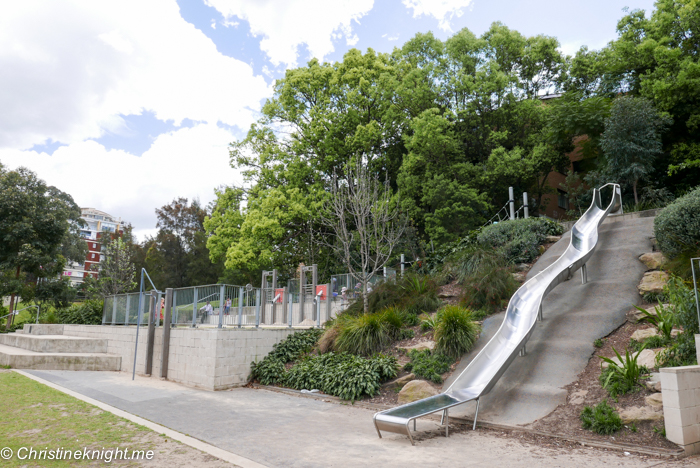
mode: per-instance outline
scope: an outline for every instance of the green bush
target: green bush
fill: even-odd
[[[480,328],[472,319],[471,311],[461,307],[452,305],[444,307],[441,311],[435,329],[434,336],[436,344],[436,352],[458,359],[465,353],[471,350],[479,334]]]
[[[251,377],[264,385],[272,385],[277,384],[283,381],[286,371],[285,364],[295,360],[311,351],[318,342],[320,337],[323,332],[318,329],[307,329],[309,330],[298,331],[290,335],[286,338],[273,346],[273,350],[260,362],[253,362],[251,365]]]
[[[66,309],[57,309],[55,315],[58,323],[65,324],[102,325],[104,302],[100,300],[89,299],[82,303],[73,305]]]
[[[670,258],[676,257],[687,251],[696,252],[700,250],[700,186],[673,202],[659,212],[654,221],[654,233],[660,250]]]
[[[634,340],[630,340],[630,345],[629,343],[628,348],[632,351],[640,352],[644,349],[650,349],[663,347],[669,344],[669,340],[668,340],[661,336],[655,335],[657,336],[652,336],[645,339],[641,342]]]
[[[412,350],[409,354],[410,362],[404,366],[404,370],[414,373],[418,377],[430,380],[438,384],[442,383],[442,376],[440,375],[449,371],[451,364],[455,361],[451,357],[437,353],[433,353],[429,350],[420,351],[416,350]]]
[[[421,315],[421,330],[425,332],[430,330],[434,330],[437,324],[439,312],[432,316],[425,314]]]
[[[490,247],[496,249],[502,249],[508,261],[514,263],[530,262],[538,256],[538,246],[544,243],[548,235],[559,235],[564,231],[560,224],[545,218],[527,218],[500,222],[483,228],[477,237],[477,242],[483,246]]]
[[[665,367],[677,367],[697,364],[697,359],[694,335],[698,330],[698,319],[694,299],[694,292],[680,277],[671,276],[663,291],[668,297],[669,307],[673,312],[677,321],[683,331],[676,337],[671,347],[661,352],[657,358],[659,365]]]
[[[494,312],[503,307],[518,288],[518,284],[511,274],[511,269],[506,266],[504,257],[495,252],[482,249],[472,249],[470,257],[464,259],[458,270],[458,278],[463,288],[463,294],[459,302],[464,306],[473,310],[481,310],[488,314]]]
[[[290,369],[283,378],[283,383],[291,388],[298,389],[317,389],[324,393],[336,396],[345,400],[355,401],[364,395],[373,396],[379,391],[382,382],[395,377],[399,368],[394,357],[382,355],[376,355],[370,358],[366,358],[344,353],[331,353],[321,355],[309,355]]]
[[[640,320],[652,324],[660,334],[663,339],[670,341],[671,339],[671,333],[677,322],[676,315],[672,309],[657,305],[655,309],[656,314],[653,314],[642,308],[635,306],[643,315]]]
[[[637,362],[639,354],[626,350],[624,359],[614,347],[613,349],[618,359],[617,361],[606,357],[600,357],[610,366],[601,373],[600,380],[602,387],[606,389],[613,398],[619,395],[633,392],[638,390],[642,375],[649,373],[649,369],[643,366],[639,366]]]
[[[334,347],[337,351],[368,356],[380,351],[390,344],[399,337],[402,324],[401,317],[394,307],[378,313],[363,314],[355,317],[351,316],[344,321],[336,338]]]
[[[622,428],[622,420],[616,411],[605,400],[592,408],[586,405],[579,416],[582,423],[582,427],[602,435],[610,435]]]
[[[601,339],[595,339],[593,343],[596,348],[602,348],[604,345],[604,341]]]
[[[428,277],[412,274],[408,274],[403,277],[385,281],[375,286],[368,296],[369,313],[376,313],[390,307],[395,307],[417,315],[423,312],[430,312],[435,310],[440,306],[440,301],[437,296],[438,288],[437,283]],[[364,313],[363,302],[359,300],[349,305],[345,313],[352,315],[359,315]]]

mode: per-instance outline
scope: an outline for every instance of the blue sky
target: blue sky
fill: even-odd
[[[4,110],[0,118],[0,162],[9,167],[27,166],[53,185],[73,195],[79,206],[99,208],[132,223],[140,237],[155,232],[155,209],[179,196],[198,198],[205,204],[214,199],[214,187],[242,183],[240,175],[228,165],[227,144],[242,137],[271,93],[272,84],[289,68],[304,65],[312,56],[330,62],[339,60],[351,48],[389,52],[417,33],[431,31],[442,40],[466,26],[479,36],[496,20],[526,35],[543,34],[558,37],[563,53],[572,54],[583,44],[597,50],[616,37],[615,27],[625,8],[651,10],[653,1],[627,1],[383,0],[156,0],[145,2],[130,0],[97,2],[86,0],[47,3],[29,0],[21,2],[4,2],[0,8],[0,102]]]

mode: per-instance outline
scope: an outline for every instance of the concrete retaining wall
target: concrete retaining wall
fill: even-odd
[[[660,369],[660,374],[666,435],[669,440],[681,446],[687,455],[700,453],[700,365]]]
[[[189,386],[211,390],[220,390],[247,384],[250,371],[250,364],[263,358],[272,350],[273,345],[281,341],[296,330],[286,328],[274,329],[241,329],[233,328],[211,329],[180,329],[171,329],[168,362],[168,379]],[[108,342],[108,353],[120,355],[122,359],[121,371],[132,372],[134,360],[134,346],[136,335],[136,327],[88,325],[64,325],[63,334],[68,335],[95,338],[106,338]],[[142,327],[139,331],[136,373],[144,375],[147,338],[147,327]],[[152,375],[158,378],[161,374],[162,348],[162,328],[157,328],[155,335]]]

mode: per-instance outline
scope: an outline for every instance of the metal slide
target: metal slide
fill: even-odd
[[[417,418],[442,411],[443,422],[449,418],[448,409],[476,399],[477,404],[473,429],[475,429],[478,415],[480,397],[490,392],[496,383],[519,353],[524,354],[526,344],[533,331],[538,318],[542,320],[542,302],[545,296],[560,283],[572,277],[573,272],[581,268],[582,283],[586,283],[586,263],[591,256],[598,242],[598,228],[609,213],[622,213],[621,190],[618,184],[607,184],[599,189],[594,189],[593,200],[590,207],[571,229],[571,239],[567,250],[552,264],[520,287],[510,300],[503,323],[493,337],[444,393],[376,413],[373,418],[376,430],[381,439],[381,430],[407,435],[414,445],[409,426],[412,420],[415,431]],[[609,204],[603,208],[600,191],[607,186],[612,186],[613,193]],[[448,424],[446,424],[446,436],[448,436]]]

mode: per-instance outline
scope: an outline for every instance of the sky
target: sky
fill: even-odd
[[[582,44],[597,50],[616,37],[615,27],[625,8],[652,11],[652,0],[365,0],[95,0],[53,2],[26,0],[0,3],[0,162],[10,169],[26,166],[48,183],[72,195],[78,206],[98,208],[131,223],[139,240],[156,233],[155,209],[181,196],[205,205],[215,199],[215,187],[244,184],[241,175],[229,165],[228,145],[245,137],[266,99],[270,98],[275,80],[283,77],[286,69],[302,66],[312,57],[329,62],[339,61],[350,48],[390,52],[418,33],[430,31],[443,40],[465,27],[479,36],[497,20],[527,36],[541,34],[557,37],[564,53],[573,55]]]

